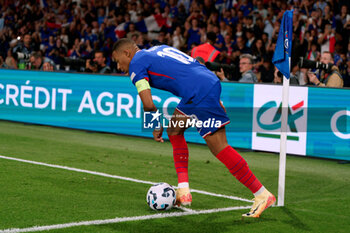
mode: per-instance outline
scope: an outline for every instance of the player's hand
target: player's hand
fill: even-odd
[[[163,127],[159,128],[161,129],[155,129],[153,132],[153,136],[155,141],[160,142],[162,142],[163,144],[164,141],[162,137],[163,129]]]

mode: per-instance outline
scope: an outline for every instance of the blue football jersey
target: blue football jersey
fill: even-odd
[[[194,103],[198,103],[209,93],[211,89],[216,83],[220,82],[217,76],[193,58],[182,52],[172,47],[163,45],[153,47],[147,50],[142,50],[137,52],[130,63],[129,70],[130,77],[133,84],[142,79],[147,79],[151,87],[152,87],[168,91],[179,97],[181,97],[183,102],[191,101]]]

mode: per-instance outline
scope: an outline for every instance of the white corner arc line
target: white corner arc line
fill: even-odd
[[[146,181],[132,178],[114,175],[109,174],[100,172],[93,171],[76,168],[71,167],[52,164],[22,159],[0,155],[0,158],[10,160],[26,163],[44,166],[49,167],[62,169],[72,171],[100,176],[129,181],[139,183],[155,185],[157,182]],[[238,197],[219,194],[204,191],[195,189],[191,189],[191,192],[198,193],[211,196],[220,197],[235,200],[243,201],[252,203],[254,201]]]
[[[0,154],[0,158],[10,160],[21,162],[38,165],[49,167],[62,169],[72,171],[100,176],[112,178],[129,181],[136,182],[136,183],[151,184],[151,185],[156,184],[153,182],[140,180],[131,178],[114,175],[109,174],[105,173],[87,170],[81,169],[65,166],[58,165],[28,160],[21,159],[13,157],[9,157],[1,155]]]
[[[16,228],[0,230],[0,233],[18,233],[25,232],[42,231],[46,231],[56,229],[60,229],[72,227],[83,226],[95,225],[110,224],[122,222],[137,221],[153,219],[167,218],[172,217],[176,217],[194,215],[206,214],[236,210],[243,209],[249,209],[251,206],[239,206],[237,207],[232,207],[213,209],[204,210],[187,212],[163,213],[159,214],[139,216],[129,217],[115,218],[111,219],[97,220],[86,221],[76,222],[61,224],[41,226],[37,226],[26,228]]]

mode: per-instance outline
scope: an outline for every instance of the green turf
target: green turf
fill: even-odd
[[[288,156],[287,161],[286,191],[285,208],[272,208],[265,212],[260,219],[242,220],[240,216],[244,210],[239,210],[194,216],[188,216],[92,226],[78,227],[49,231],[53,232],[349,232],[350,226],[350,164],[339,164],[335,161],[323,160]],[[0,229],[29,227],[37,225],[49,225],[81,221],[155,214],[145,204],[145,196],[149,185],[136,183],[58,169],[0,159]],[[166,182],[176,185],[176,175],[172,159],[172,150],[169,142],[159,143],[146,139],[47,127],[5,122],[0,122],[0,154],[7,156],[79,168],[156,182]],[[237,196],[250,199],[253,195],[232,177],[221,163],[212,156],[206,146],[189,144],[190,156],[189,174],[192,188],[223,194]],[[278,156],[270,153],[242,152],[252,170],[267,188],[277,195],[278,171]],[[193,193],[193,209],[197,210],[246,205],[247,203]]]

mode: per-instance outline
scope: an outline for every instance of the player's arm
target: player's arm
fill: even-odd
[[[144,111],[157,111],[156,105],[155,107],[152,97],[151,92],[151,90],[148,81],[144,79],[137,81],[135,85],[137,89],[142,102]]]
[[[152,97],[150,86],[147,80],[143,79],[141,79],[135,83],[135,85],[137,89],[141,100],[143,104],[143,107],[144,111],[157,111],[157,109],[155,105],[154,104]],[[161,129],[156,129],[153,131],[153,135],[154,139],[155,140],[159,142],[164,142],[163,137],[162,139],[163,127],[159,128]]]

